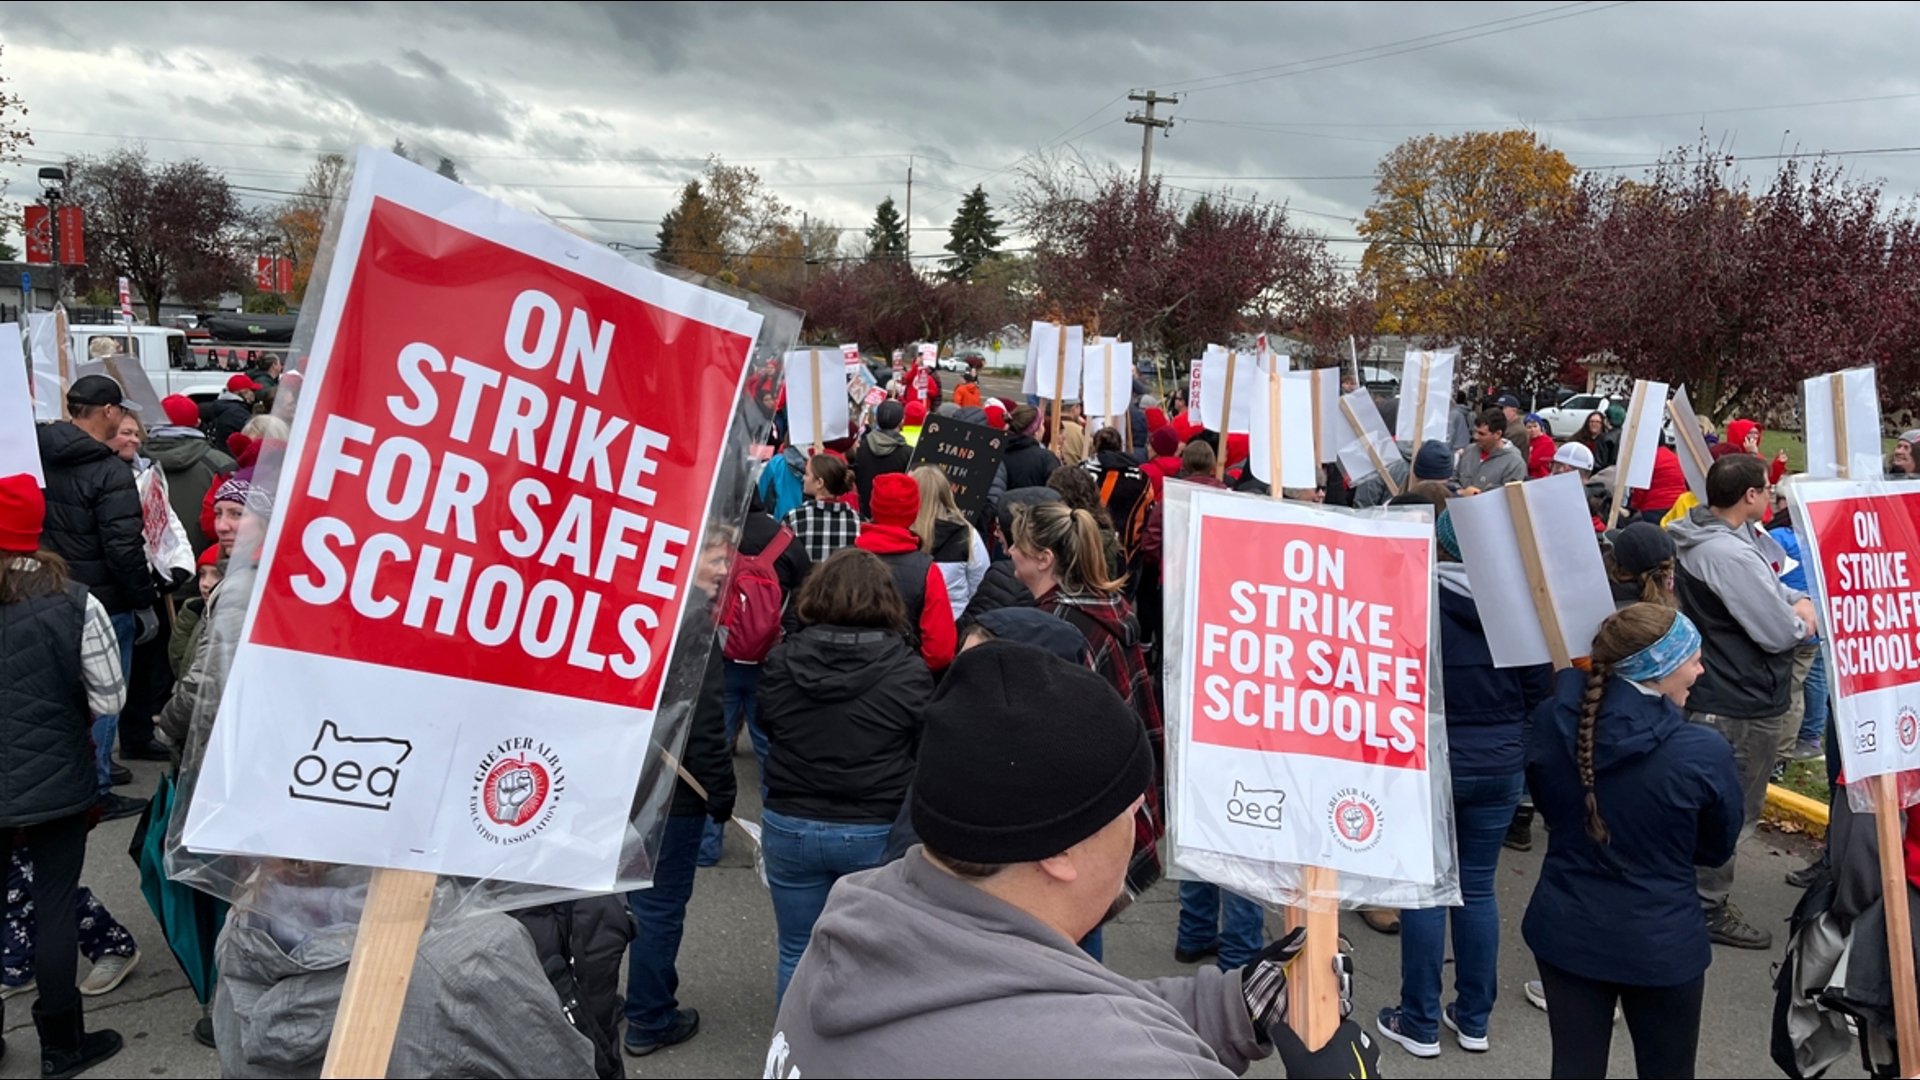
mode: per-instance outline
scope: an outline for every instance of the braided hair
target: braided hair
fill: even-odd
[[[1597,803],[1594,760],[1596,726],[1603,691],[1615,665],[1660,640],[1672,626],[1678,610],[1665,604],[1638,602],[1621,609],[1602,623],[1594,638],[1575,742],[1576,765],[1584,792],[1587,835],[1597,843],[1609,843],[1610,835]]]

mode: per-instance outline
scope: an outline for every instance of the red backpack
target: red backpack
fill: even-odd
[[[721,625],[725,633],[722,656],[735,662],[761,664],[782,638],[783,593],[774,566],[793,538],[793,534],[782,525],[758,556],[739,555],[725,586]]]

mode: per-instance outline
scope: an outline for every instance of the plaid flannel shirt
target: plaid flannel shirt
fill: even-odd
[[[854,546],[860,531],[860,516],[853,508],[840,501],[825,502],[809,497],[784,517],[783,522],[795,534],[812,563],[817,566],[837,550]]]

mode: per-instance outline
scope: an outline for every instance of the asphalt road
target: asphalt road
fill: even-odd
[[[689,1043],[628,1064],[631,1076],[667,1077],[760,1076],[771,1031],[775,952],[772,910],[744,839],[731,829],[722,865],[700,871],[681,956],[681,1001],[702,1012],[703,1030]],[[216,1055],[193,1042],[188,1030],[201,1013],[138,892],[137,872],[125,853],[134,820],[104,824],[93,835],[84,879],[143,945],[142,961],[124,985],[106,997],[89,999],[89,1026],[117,1028],[127,1039],[127,1050],[89,1075],[103,1077],[212,1076],[219,1072]],[[1550,1061],[1546,1015],[1526,1003],[1521,985],[1536,974],[1517,927],[1539,867],[1543,842],[1530,854],[1503,853],[1499,892],[1503,921],[1500,998],[1491,1023],[1492,1050],[1468,1055],[1447,1039],[1439,1059],[1417,1060],[1390,1043],[1383,1047],[1383,1072],[1392,1077],[1529,1077],[1545,1075]],[[1779,1075],[1766,1054],[1777,947],[1766,953],[1717,948],[1707,985],[1698,1075],[1745,1078]],[[1108,963],[1117,970],[1142,977],[1181,973],[1171,954],[1178,909],[1174,888],[1162,883],[1105,932]],[[1781,878],[1803,864],[1793,838],[1763,834],[1743,848],[1735,898],[1753,920],[1775,927],[1777,940],[1797,895]],[[1350,912],[1342,920],[1356,953],[1355,1011],[1369,1021],[1380,1007],[1398,1002],[1398,939],[1374,933]],[[8,1001],[5,1028],[9,1052],[0,1063],[0,1078],[37,1076],[37,1044],[24,995]],[[741,740],[742,814],[756,816],[757,768]],[[1616,1031],[1611,1075],[1633,1076],[1630,1047],[1623,1024]],[[162,767],[134,762],[135,792],[151,790]],[[1277,1059],[1255,1065],[1250,1076],[1280,1077]],[[1845,1063],[1834,1076],[1860,1076],[1857,1064]],[[1280,929],[1279,917],[1269,917],[1270,932]]]

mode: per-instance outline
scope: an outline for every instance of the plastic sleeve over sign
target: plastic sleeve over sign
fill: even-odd
[[[1424,507],[1350,511],[1272,500],[1169,481],[1164,503],[1169,842],[1177,877],[1200,878],[1273,906],[1333,899],[1343,904],[1413,908],[1460,903],[1442,686],[1431,518]],[[1337,896],[1307,894],[1304,870],[1309,864],[1337,868]],[[1426,610],[1414,626],[1405,621],[1420,606]]]
[[[784,355],[798,336],[799,313],[620,257],[538,219],[376,152],[361,153],[350,193],[336,204],[274,406],[290,440],[263,444],[233,554],[175,709],[188,722],[179,785],[167,824],[168,876],[252,908],[323,878],[330,889],[349,888],[375,865],[437,872],[448,910],[501,910],[648,883],[675,774],[716,636],[711,599],[734,551],[750,490],[751,448],[769,421],[742,393],[749,364]]]

